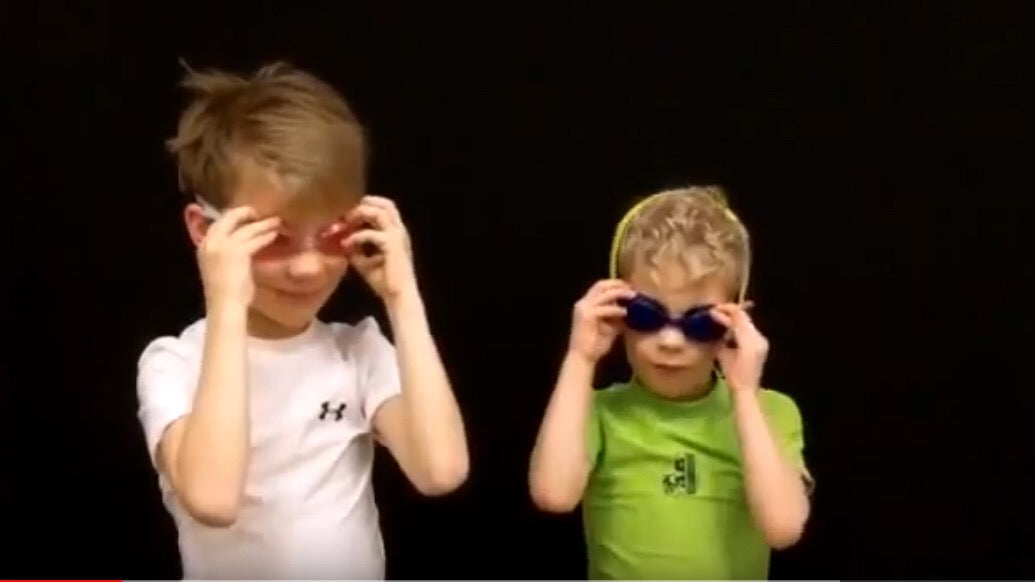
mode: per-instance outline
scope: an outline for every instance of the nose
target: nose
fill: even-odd
[[[687,341],[681,330],[673,326],[667,326],[658,332],[658,343],[659,347],[669,350],[678,350],[682,348],[686,345]]]
[[[301,279],[307,279],[321,276],[324,272],[324,264],[322,256],[317,250],[312,249],[308,249],[299,252],[292,257],[288,263],[288,273],[292,278]]]

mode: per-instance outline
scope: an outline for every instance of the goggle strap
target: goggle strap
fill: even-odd
[[[195,200],[201,208],[203,216],[211,220],[217,220],[222,216],[222,212],[206,200],[199,196],[196,196]]]

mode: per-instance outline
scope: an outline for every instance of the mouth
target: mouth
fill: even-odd
[[[668,364],[662,363],[653,363],[652,366],[662,373],[673,374],[681,372],[687,369],[687,366],[683,365]]]
[[[309,291],[296,291],[277,289],[277,295],[290,301],[301,302],[308,302],[320,297],[322,293],[322,289],[318,289]]]

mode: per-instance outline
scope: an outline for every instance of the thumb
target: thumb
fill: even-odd
[[[373,254],[369,255],[362,253],[355,253],[350,257],[350,262],[355,269],[361,273],[365,273],[378,266],[384,262],[384,257],[379,254]]]
[[[382,250],[386,243],[386,235],[382,231],[368,230],[358,230],[342,240],[342,247],[349,253],[358,253],[367,256],[374,255]]]
[[[737,351],[735,344],[731,346],[729,342],[732,340],[722,340],[719,345],[716,352],[716,358],[723,367],[724,368],[728,367],[733,361],[736,356]]]

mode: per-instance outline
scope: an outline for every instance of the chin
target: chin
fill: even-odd
[[[644,379],[648,389],[652,392],[660,396],[667,397],[678,397],[683,395],[688,391],[687,386],[687,382],[674,381],[668,378],[663,379],[647,375]]]
[[[656,373],[653,369],[643,369],[638,374],[647,385],[650,391],[662,397],[677,398],[692,396],[699,391],[702,384],[702,375],[699,371],[692,369],[681,370],[674,373]]]
[[[312,322],[316,316],[314,312],[303,316],[293,317],[280,317],[274,320],[282,326],[289,329],[300,330],[304,328]]]
[[[318,304],[310,306],[292,305],[268,305],[254,306],[254,310],[263,318],[279,327],[292,330],[300,330],[312,322],[316,317],[322,304]]]
[[[319,311],[319,306],[309,308],[282,308],[270,311],[268,317],[280,324],[287,327],[303,327],[309,324],[317,315]]]
[[[330,294],[326,289],[306,295],[298,295],[290,294],[274,289],[265,289],[253,306],[265,316],[272,320],[285,325],[302,321],[309,321],[316,315],[327,300]]]

